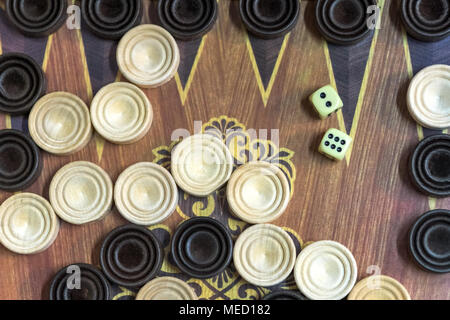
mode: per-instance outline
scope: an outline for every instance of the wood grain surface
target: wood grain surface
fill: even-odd
[[[431,199],[415,191],[408,176],[408,157],[420,139],[435,132],[418,127],[407,112],[406,91],[411,77],[425,66],[437,63],[450,64],[450,37],[440,42],[429,44],[420,43],[406,36],[400,20],[399,1],[387,0],[378,2],[382,9],[381,28],[361,43],[349,48],[327,44],[319,35],[314,23],[314,1],[301,1],[301,18],[296,28],[285,37],[269,41],[257,40],[247,34],[240,20],[237,0],[219,0],[219,22],[204,39],[180,43],[181,65],[176,77],[160,88],[144,90],[155,109],[153,126],[143,140],[131,145],[121,146],[108,143],[97,135],[82,151],[68,157],[57,157],[43,152],[43,172],[37,182],[27,190],[48,198],[49,183],[56,171],[69,162],[81,160],[94,162],[106,170],[115,182],[121,171],[139,161],[156,161],[168,167],[168,152],[173,131],[182,127],[194,134],[194,120],[217,126],[224,125],[246,128],[279,130],[279,152],[280,164],[291,178],[293,196],[287,211],[275,224],[286,228],[302,247],[309,241],[334,240],[346,245],[354,254],[359,268],[359,278],[367,277],[376,265],[382,273],[398,280],[407,288],[413,299],[450,299],[450,275],[431,274],[418,268],[407,251],[407,233],[412,224],[420,215],[433,208],[450,209],[450,199]],[[104,85],[121,79],[115,60],[116,42],[98,39],[82,26],[81,30],[70,30],[64,26],[55,34],[45,39],[30,39],[21,35],[8,23],[4,8],[4,1],[0,1],[0,52],[24,52],[34,57],[44,68],[48,82],[48,92],[67,91],[76,94],[89,105],[94,94]],[[126,222],[114,208],[104,220],[84,226],[73,226],[62,222],[59,236],[53,246],[44,253],[31,256],[18,256],[0,246],[0,299],[47,299],[49,284],[54,274],[62,267],[79,262],[99,264],[99,246],[107,233]],[[271,291],[286,287],[294,288],[292,279],[278,288],[256,288],[244,283],[232,267],[216,279],[200,281],[182,276],[167,258],[161,275],[172,275],[189,282],[203,299],[258,299]],[[179,207],[169,220],[153,228],[167,248],[170,235],[178,223],[190,216],[209,215],[225,222],[236,237],[245,225],[231,216],[221,191],[207,199],[192,199],[180,191]],[[330,127],[341,128],[354,138],[354,146],[345,161],[334,163],[316,151],[323,135]],[[309,95],[318,88],[329,83],[336,86],[345,104],[343,111],[323,122],[318,118],[308,100]],[[0,114],[0,129],[11,127],[27,132],[26,118]],[[146,8],[143,23],[155,22],[155,1],[144,0]],[[114,299],[131,297],[138,291],[118,288]],[[12,195],[0,191],[0,203]],[[259,139],[276,140],[273,132],[268,137]]]

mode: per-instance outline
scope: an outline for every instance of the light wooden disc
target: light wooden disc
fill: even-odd
[[[123,144],[128,144],[136,142],[145,136],[150,129],[153,119],[153,110],[150,102],[144,92],[133,84],[121,82],[117,82],[106,86],[99,91],[94,98],[91,105],[91,115],[92,123],[96,131],[104,138],[112,143]]]
[[[81,161],[79,162],[73,162],[60,169],[54,176],[50,185],[49,193],[50,201],[57,215],[62,219],[69,223],[79,225],[99,220],[105,217],[111,210],[113,197],[113,184],[108,174],[101,168],[93,163]]]
[[[137,295],[136,300],[198,300],[197,296],[193,289],[186,283],[176,278],[172,277],[161,277],[153,280],[148,283],[139,291]]]
[[[401,283],[394,279],[390,277],[382,275],[376,275],[364,279],[358,282],[347,298],[349,300],[412,300],[407,290]]]
[[[33,254],[41,252],[50,247],[58,235],[60,223],[49,202],[45,199],[35,194],[27,193],[22,193],[13,196],[6,200],[0,207],[0,241],[5,247],[14,252],[20,254]]]
[[[57,155],[68,155],[77,152],[86,146],[89,142],[92,136],[93,131],[91,123],[89,110],[85,103],[78,97],[70,93],[64,92],[54,92],[43,97],[36,103],[31,112],[28,121],[30,134],[38,146],[49,153]]]
[[[273,221],[280,217],[286,210],[290,200],[290,190],[288,181],[282,170],[272,164],[265,162],[251,162],[242,166],[234,172],[227,186],[227,198],[231,211],[239,218],[249,223],[254,224],[268,223]]]
[[[178,202],[178,188],[172,176],[165,168],[153,163],[144,162],[135,164],[124,171],[119,177],[115,185],[114,196],[116,207],[124,218],[135,224],[148,226],[160,223],[167,219],[176,209]]]
[[[233,255],[234,259],[234,264],[241,277],[251,284],[258,286],[268,287],[276,285],[285,280],[291,273],[294,267],[296,258],[296,251],[294,243],[288,233],[281,228],[270,224],[259,224],[251,227],[244,231],[239,237],[236,242]]]
[[[172,160],[171,169],[174,178],[179,187],[189,194],[200,197],[207,196],[222,187],[229,179],[233,170],[233,161],[231,153],[223,142],[217,138],[207,134],[198,134],[185,139],[176,146],[172,152]]]
[[[340,300],[346,297],[353,288],[356,282],[357,276],[357,267],[356,262],[352,254],[346,247],[339,243],[332,241],[320,241],[312,244],[303,249],[297,260],[294,272],[295,279],[298,287],[303,294],[310,299],[317,300]]]
[[[168,31],[156,25],[146,24],[137,27],[126,33],[119,43],[117,50],[117,60],[121,74],[131,82],[141,87],[148,88],[158,87],[172,79],[177,71],[180,61],[180,55],[178,46],[175,40]]]
[[[446,65],[433,65],[422,70],[414,77],[409,87],[407,96],[408,108],[413,118],[421,125],[428,128],[440,130],[450,127],[450,66]]]

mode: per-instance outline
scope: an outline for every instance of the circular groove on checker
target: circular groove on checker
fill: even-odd
[[[119,177],[115,185],[114,196],[116,207],[124,218],[135,224],[146,226],[154,225],[162,222],[167,219],[176,209],[178,202],[178,189],[174,180],[169,171],[162,167],[153,163],[138,163],[126,169]]]
[[[42,169],[42,165],[40,152],[37,146],[30,137],[21,132],[16,130],[7,129],[5,130],[0,130],[0,190],[14,192],[28,188],[30,186],[36,181],[40,174]]]
[[[450,162],[450,136],[445,134],[440,135],[436,135],[426,138],[420,142],[411,156],[409,165],[410,169],[410,175],[415,186],[423,193],[430,196],[442,198],[450,196],[450,169],[448,165]]]
[[[56,274],[51,283],[50,288],[50,294],[49,296],[50,300],[64,301],[91,300],[109,300],[111,290],[108,282],[100,270],[93,266],[86,264],[73,264],[62,269]],[[74,272],[79,272],[81,289],[69,289],[67,284],[73,281]]]
[[[69,223],[79,225],[85,224],[103,219],[111,210],[113,199],[113,184],[110,177],[101,167],[89,162],[79,161],[81,162],[73,162],[60,169],[54,176],[50,185],[49,192],[50,201],[55,211],[59,217]]]
[[[134,27],[141,23],[143,12],[143,5],[141,0],[81,0],[81,12],[85,23],[92,32],[98,36],[105,39],[116,40],[120,39],[124,34]]]
[[[108,85],[104,87],[95,95],[90,108],[92,123],[96,131],[104,138],[112,143],[121,144],[129,144],[137,142],[147,134],[152,124],[153,118],[153,110],[152,105],[143,91],[133,84],[121,82],[117,82]]]
[[[163,262],[164,255],[164,251],[160,242],[156,237],[153,232],[146,228],[134,225],[126,225],[116,229],[109,233],[103,242],[100,253],[100,263],[103,271],[108,279],[116,284],[131,288],[141,287],[156,276],[160,270]]]
[[[192,288],[188,284],[181,280],[173,277],[161,277],[151,281],[144,286],[138,293],[135,300],[198,300],[198,297]]]
[[[285,211],[290,201],[290,190],[289,183],[282,170],[270,163],[266,162],[251,162],[240,167],[233,173],[227,186],[227,198],[229,206],[233,214],[239,218],[249,223],[256,224],[272,222],[281,216]]]
[[[0,56],[0,111],[15,115],[27,113],[31,109],[38,99],[44,95],[46,90],[46,80],[45,75],[42,69],[30,56],[20,53],[6,53]]]
[[[54,92],[43,97],[36,103],[31,112],[28,121],[30,134],[38,146],[42,149],[52,154],[63,156],[72,154],[81,150],[89,143],[93,133],[93,129],[91,123],[89,110],[85,103],[78,97],[70,93],[64,92]]]
[[[270,224],[259,224],[251,227],[244,231],[236,241],[233,255],[233,259],[236,269],[243,279],[252,284],[258,286],[268,287],[276,285],[285,280],[291,273],[294,267],[296,258],[296,251],[294,243],[288,233],[281,228]]]
[[[300,2],[297,0],[240,0],[240,13],[241,19],[247,30],[254,35],[263,39],[268,39],[280,37],[291,31],[296,25],[299,19],[300,13]]]
[[[382,275],[376,275],[364,279],[358,282],[351,292],[347,298],[347,300],[412,300],[407,290],[401,283],[394,279],[390,277]]]
[[[183,272],[194,278],[203,279],[211,278],[219,274],[225,270],[232,260],[233,248],[233,241],[231,235],[224,225],[214,219],[205,217],[197,217],[184,222],[177,229],[172,238],[171,250],[173,259],[178,268]]]
[[[120,41],[117,50],[117,61],[122,75],[131,82],[143,88],[153,88],[158,87],[166,83],[172,79],[177,71],[180,63],[180,54],[178,46],[172,35],[166,30],[158,26],[150,24],[146,24],[133,28],[124,35]]]
[[[409,245],[411,254],[419,265],[425,270],[436,273],[446,273],[450,272],[450,210],[438,209],[424,214],[415,222],[411,229],[409,237]]]
[[[325,39],[330,42],[341,45],[349,45],[358,43],[368,36],[370,32],[368,25],[370,14],[369,7],[378,5],[375,0],[318,0],[316,3],[316,22],[320,32]]]
[[[8,198],[0,207],[0,242],[8,249],[13,252],[26,255],[31,254],[36,254],[44,251],[50,247],[56,239],[59,232],[60,223],[49,202],[45,199],[35,194],[27,193],[21,193]]]
[[[214,27],[218,14],[218,5],[216,0],[162,0],[158,2],[158,11],[159,19],[163,27],[171,33],[176,38],[182,40],[193,40],[201,37],[210,31]]]
[[[442,130],[450,127],[450,66],[446,65],[433,65],[422,70],[414,77],[410,84],[407,95],[407,99],[408,109],[412,117],[421,125],[431,129]]]
[[[63,25],[66,20],[67,14],[67,1],[41,0],[6,0],[6,12],[11,23],[24,34],[31,37],[45,37],[55,32]]]
[[[450,34],[450,4],[448,0],[402,0],[401,5],[401,16],[407,32],[413,37],[420,41],[430,42],[442,40]]]
[[[226,184],[230,177],[233,170],[233,160],[230,152],[222,140],[207,134],[198,134],[185,139],[176,146],[172,152],[171,161],[171,166],[172,174],[178,186],[189,194],[200,197],[208,196]]]
[[[297,285],[301,292],[308,298],[314,300],[340,300],[346,297],[354,287],[357,279],[357,265],[352,253],[346,247],[339,243],[332,241],[321,241],[311,244],[301,251],[298,257],[295,267],[294,274]]]

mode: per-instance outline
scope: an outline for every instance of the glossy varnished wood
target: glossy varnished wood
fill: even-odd
[[[280,146],[296,152],[291,160],[296,166],[296,179],[293,183],[293,197],[287,210],[274,224],[288,227],[305,241],[332,240],[340,242],[351,250],[358,264],[358,280],[367,277],[371,266],[379,266],[382,274],[390,276],[402,283],[414,299],[450,298],[448,276],[437,275],[421,270],[408,253],[408,233],[413,223],[431,207],[450,209],[450,198],[430,199],[417,191],[408,177],[408,158],[424,132],[409,115],[406,102],[406,94],[412,72],[397,1],[387,0],[382,16],[381,27],[374,41],[364,83],[357,95],[361,101],[353,119],[346,114],[350,106],[343,107],[348,134],[351,128],[354,144],[346,160],[338,163],[328,160],[315,150],[329,127],[342,128],[342,115],[320,122],[307,99],[317,89],[333,81],[330,77],[328,50],[338,50],[325,44],[315,27],[313,2],[303,1],[299,22],[286,39],[281,37],[280,45],[252,45],[239,17],[239,1],[219,0],[219,17],[215,26],[201,42],[179,44],[184,51],[191,46],[200,47],[194,70],[187,76],[180,70],[179,76],[158,88],[144,90],[154,108],[154,121],[149,133],[135,144],[123,146],[112,145],[96,135],[84,149],[68,157],[56,157],[43,153],[44,168],[41,177],[27,190],[47,197],[51,177],[68,162],[81,160],[94,162],[103,168],[115,182],[121,172],[137,162],[154,161],[154,148],[169,144],[174,129],[184,128],[193,133],[195,119],[204,123],[215,117],[226,116],[254,129],[279,129]],[[58,270],[73,263],[84,262],[99,266],[99,247],[103,238],[116,227],[127,223],[115,209],[103,221],[76,228],[62,222],[59,237],[46,252],[31,256],[17,256],[0,246],[0,263],[4,271],[0,276],[0,299],[48,299],[49,283]],[[29,52],[42,48],[41,60],[48,80],[48,92],[65,91],[79,95],[87,105],[102,85],[115,80],[117,75],[114,44],[89,39],[86,30],[69,30],[64,26],[47,42],[26,42],[0,31],[3,52],[11,49],[13,40],[18,51]],[[276,51],[282,46],[282,57],[275,53],[264,59],[277,67],[272,77],[272,68],[255,72],[255,56],[259,58],[268,52]],[[19,126],[22,121],[0,114],[0,128]],[[174,213],[165,223],[172,231],[184,219]],[[143,22],[154,23],[146,0]],[[96,63],[84,57],[93,51],[93,42],[98,53]],[[87,65],[99,67],[96,72],[87,73]],[[1,192],[0,203],[12,194]],[[0,9],[1,23],[6,17]],[[186,53],[182,53],[183,62],[188,60]]]

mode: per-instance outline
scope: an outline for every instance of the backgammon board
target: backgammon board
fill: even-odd
[[[381,27],[357,45],[343,46],[327,43],[318,32],[314,17],[315,1],[301,1],[301,13],[297,26],[285,36],[270,40],[262,40],[248,34],[240,20],[238,0],[218,0],[219,14],[217,23],[207,35],[198,40],[178,41],[181,57],[180,67],[172,80],[158,89],[144,89],[154,109],[153,125],[145,138],[131,145],[113,145],[96,134],[85,149],[69,156],[58,157],[43,152],[43,171],[37,182],[26,190],[48,198],[50,180],[59,169],[70,162],[84,160],[99,164],[115,182],[120,173],[134,163],[148,161],[170,168],[173,131],[183,129],[193,134],[213,128],[222,134],[220,138],[235,145],[233,157],[244,162],[251,160],[276,160],[288,179],[292,196],[287,212],[273,223],[287,230],[299,251],[310,242],[333,239],[347,246],[355,255],[360,279],[377,272],[396,278],[407,288],[413,299],[450,299],[450,277],[446,274],[433,274],[422,270],[414,262],[408,251],[408,232],[414,221],[422,214],[433,209],[450,209],[450,198],[438,199],[422,195],[412,185],[408,171],[408,158],[419,141],[438,132],[423,128],[414,122],[407,110],[406,94],[411,77],[425,67],[434,64],[450,64],[450,37],[434,43],[419,42],[408,36],[403,28],[399,12],[399,1],[381,0]],[[28,38],[17,31],[7,20],[4,1],[0,1],[0,53],[19,52],[28,54],[41,64],[48,81],[48,92],[65,91],[78,95],[88,106],[98,90],[109,83],[124,80],[116,64],[116,42],[97,38],[86,28],[71,30],[64,26],[56,33],[46,38]],[[50,282],[57,271],[72,263],[88,263],[99,266],[100,244],[111,230],[127,223],[114,208],[101,222],[80,226],[62,223],[58,238],[46,252],[37,255],[19,256],[0,246],[0,299],[48,299]],[[177,269],[169,257],[170,240],[178,224],[194,216],[210,216],[225,224],[235,239],[248,225],[231,215],[223,189],[205,198],[193,197],[180,190],[179,203],[175,213],[165,222],[151,227],[164,246],[166,255],[160,275],[177,277],[189,283],[201,299],[260,299],[271,292],[296,288],[293,277],[274,287],[265,288],[252,285],[243,280],[232,265],[218,276],[205,280],[190,278]],[[332,127],[345,131],[355,140],[353,146],[343,162],[332,162],[317,152],[323,134]],[[320,121],[307,98],[317,89],[329,83],[337,88],[345,107],[327,121]],[[0,129],[11,128],[28,132],[27,117],[0,114]],[[156,1],[145,1],[143,23],[157,23]],[[132,299],[137,291],[115,285],[113,299]],[[251,130],[267,129],[254,139],[247,134]],[[12,194],[0,192],[0,203]],[[241,134],[228,135],[230,128]]]

